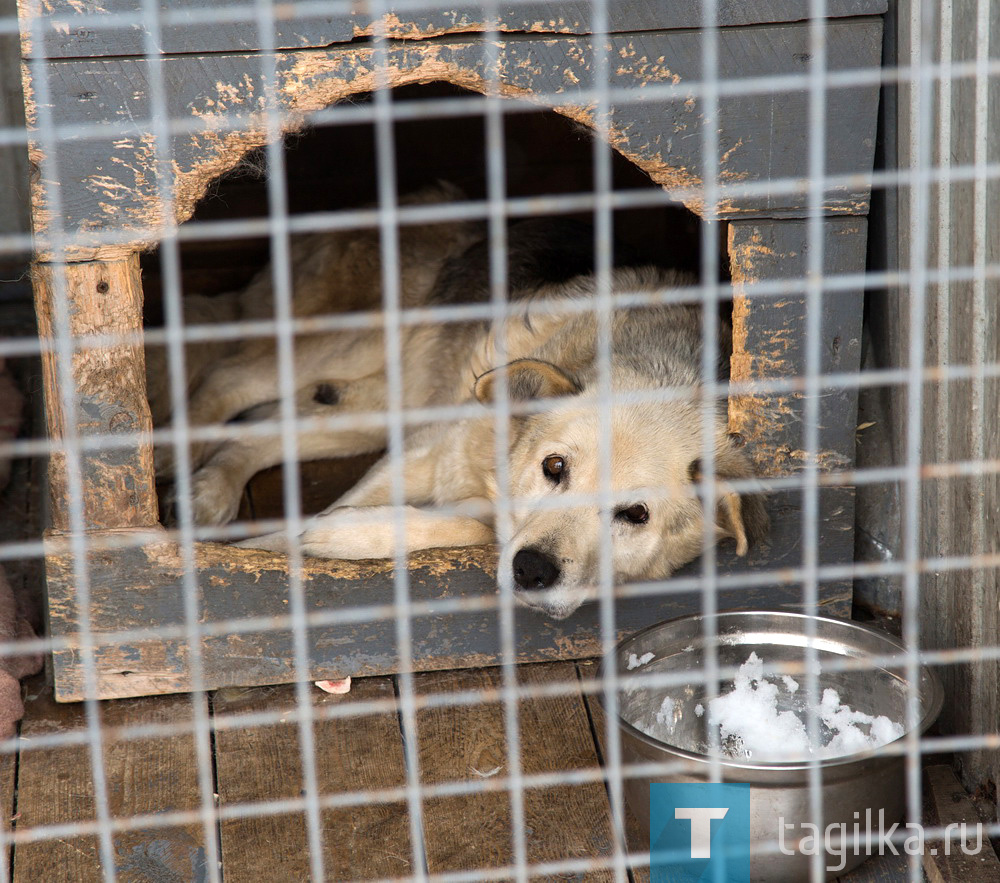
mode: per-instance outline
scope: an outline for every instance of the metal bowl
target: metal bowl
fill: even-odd
[[[650,783],[698,783],[712,781],[706,714],[696,714],[697,705],[705,706],[703,616],[695,615],[653,625],[623,640],[616,649],[617,674],[627,681],[618,692],[622,756],[624,763],[668,765],[667,774],[625,779],[625,799],[648,836]],[[750,807],[750,835],[760,846],[742,867],[751,879],[776,883],[809,879],[810,857],[799,852],[790,856],[777,850],[779,820],[810,821],[809,766],[820,767],[824,826],[842,822],[849,833],[860,820],[862,837],[869,817],[876,837],[880,809],[887,827],[902,818],[905,809],[904,756],[898,753],[901,739],[880,748],[816,760],[766,761],[723,754],[718,760],[723,783],[745,783]],[[905,725],[905,706],[910,687],[902,667],[864,667],[868,659],[901,655],[905,648],[891,635],[854,623],[787,612],[728,612],[716,616],[716,646],[720,668],[738,668],[754,650],[769,668],[798,679],[801,688],[795,694],[801,712],[806,696],[807,623],[812,621],[820,670],[818,690],[836,688],[843,703],[869,714],[886,716]],[[919,733],[924,733],[940,712],[944,694],[935,672],[921,666],[918,688],[920,703]],[[830,880],[865,861],[865,851],[835,845],[833,854],[824,857]],[[658,710],[667,695],[673,700],[669,744],[638,729]],[[722,679],[719,692],[725,692],[732,679]],[[646,686],[634,676],[661,684]],[[858,659],[858,669],[842,670]]]

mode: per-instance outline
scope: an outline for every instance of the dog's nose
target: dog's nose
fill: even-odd
[[[513,560],[513,573],[515,582],[521,589],[530,590],[537,590],[549,588],[556,582],[560,574],[559,567],[550,557],[535,549],[527,548],[517,552]]]

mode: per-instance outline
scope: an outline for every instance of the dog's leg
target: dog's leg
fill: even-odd
[[[207,525],[228,523],[236,516],[244,486],[257,472],[284,461],[280,426],[276,425],[270,434],[250,436],[221,445],[192,479],[192,501],[195,523]],[[378,411],[384,407],[385,381],[381,374],[352,383],[340,385],[321,383],[300,392],[297,403],[297,418],[331,417],[366,410]],[[380,451],[386,446],[386,429],[378,425],[342,429],[316,429],[299,433],[297,441],[297,453],[300,461],[349,456]],[[275,402],[253,412],[256,420],[275,420],[279,413],[279,405]]]
[[[341,507],[312,520],[299,541],[303,553],[307,556],[346,559],[390,558],[396,554],[399,510],[389,506]],[[406,505],[402,510],[406,553],[423,549],[475,545],[493,542],[495,537],[492,527],[482,521],[464,515],[435,512]],[[239,546],[287,553],[288,538],[286,533],[279,533],[240,542]]]
[[[408,504],[403,509],[406,550],[479,544],[493,541],[492,508],[484,497],[485,487],[477,491],[472,485],[465,486],[461,500],[456,500],[447,512],[418,508],[433,504],[442,460],[442,445],[446,446],[448,455],[454,455],[455,443],[452,432],[441,432],[441,427],[431,427],[429,433],[412,440],[402,465],[404,498]],[[300,538],[303,553],[316,557],[351,558],[390,557],[395,554],[397,521],[393,501],[393,475],[390,456],[379,461],[358,484],[328,509],[308,522]],[[288,532],[278,533],[241,542],[240,546],[287,552]]]
[[[191,397],[188,409],[188,421],[191,426],[221,425],[247,410],[280,397],[277,356],[271,344],[259,351],[251,354],[242,352],[221,362],[208,373]],[[337,378],[337,382],[351,382],[372,374],[380,368],[384,359],[381,331],[363,331],[340,334],[306,336],[296,340],[294,361],[295,383],[297,389],[305,389],[328,378]],[[191,444],[191,462],[193,467],[199,467],[211,453],[215,443],[195,442]]]
[[[314,522],[301,536],[301,545],[303,554],[314,557],[353,559],[394,557],[397,547],[398,511],[391,507],[342,508]],[[468,516],[439,513],[405,505],[402,511],[406,553],[423,549],[475,545],[493,542],[495,536],[492,527]]]

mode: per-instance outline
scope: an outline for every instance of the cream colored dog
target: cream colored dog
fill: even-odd
[[[402,402],[406,409],[465,404],[482,412],[466,419],[434,422],[408,429],[398,470],[387,455],[349,492],[307,523],[296,541],[306,555],[336,558],[390,557],[398,551],[494,542],[494,511],[503,508],[509,528],[499,566],[512,579],[519,601],[562,619],[596,594],[602,550],[610,554],[613,576],[621,581],[663,578],[701,553],[705,527],[698,489],[705,446],[699,392],[701,377],[701,311],[691,305],[614,309],[610,318],[609,400],[602,400],[597,320],[586,302],[595,295],[588,233],[566,222],[536,221],[514,224],[508,234],[510,309],[504,321],[429,322],[401,327]],[[297,407],[300,416],[383,412],[388,402],[384,331],[379,328],[332,332],[296,340]],[[401,298],[406,307],[490,302],[488,248],[470,224],[401,229]],[[347,296],[352,309],[377,308],[381,301],[378,241],[374,234],[315,234],[310,247],[293,252],[296,314],[321,312]],[[205,371],[191,394],[192,422],[226,421],[250,407],[255,418],[277,416],[277,365],[272,341],[242,346]],[[232,519],[243,487],[254,471],[281,460],[280,440],[274,435],[195,449],[194,508],[203,524]],[[738,554],[766,531],[767,519],[759,496],[735,494],[725,480],[750,478],[751,468],[728,434],[720,411],[710,429],[716,487],[715,534],[735,539]],[[376,451],[387,447],[386,424],[367,422],[352,428],[306,432],[298,442],[302,459]],[[612,292],[654,292],[690,283],[672,271],[640,266],[613,271]],[[497,392],[506,386],[508,451],[497,454]],[[289,535],[282,532],[241,542],[251,548],[287,551]],[[601,500],[608,500],[610,532],[602,531]],[[394,509],[394,479],[401,481],[402,513]],[[255,282],[260,300],[267,302],[268,275]],[[304,308],[301,293],[327,292]],[[448,188],[420,199],[452,197]]]

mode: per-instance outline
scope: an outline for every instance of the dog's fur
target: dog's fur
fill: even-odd
[[[704,540],[703,506],[696,492],[703,449],[703,414],[698,400],[702,357],[700,308],[684,305],[613,309],[610,324],[610,408],[599,400],[598,321],[593,310],[566,309],[594,292],[588,233],[565,223],[534,220],[512,225],[508,233],[508,288],[517,313],[494,327],[486,321],[408,325],[401,329],[402,405],[408,408],[494,402],[498,388],[506,387],[512,416],[507,425],[508,455],[504,461],[510,530],[500,557],[500,570],[512,576],[519,601],[564,619],[596,591],[602,536],[599,497],[611,501],[610,547],[616,580],[662,578],[699,554]],[[485,407],[480,417],[424,425],[406,432],[402,468],[395,471],[387,455],[354,488],[307,524],[298,541],[306,555],[337,558],[389,557],[395,553],[397,520],[392,511],[394,475],[404,483],[406,551],[494,541],[493,510],[503,490],[498,479],[494,412]],[[379,327],[298,337],[294,360],[298,416],[381,412],[388,407],[385,334]],[[475,225],[451,223],[400,229],[400,297],[403,308],[490,301],[488,248]],[[382,301],[378,234],[373,232],[334,232],[306,236],[292,247],[294,311],[297,316],[380,308]],[[279,416],[275,341],[263,339],[193,356],[189,414],[192,424],[220,423],[248,413],[255,418]],[[281,461],[280,437],[270,436],[194,447],[193,504],[199,523],[223,523],[234,518],[243,486],[257,470]],[[724,480],[751,476],[749,463],[728,435],[720,412],[711,428],[717,490],[717,537],[734,537],[739,554],[766,530],[767,520],[759,496],[734,494]],[[384,450],[388,431],[372,421],[346,429],[307,431],[298,440],[303,460]],[[216,300],[215,311],[232,318],[269,316],[274,306],[267,269],[244,292]],[[691,282],[674,272],[648,266],[615,269],[611,291],[657,291]],[[282,533],[244,541],[243,546],[284,551],[289,537]],[[458,195],[445,185],[415,198],[434,202]],[[521,403],[548,399],[548,406],[523,409]],[[154,413],[162,420],[166,408],[154,400]],[[508,361],[500,381],[500,351]],[[610,469],[600,469],[606,445]]]

